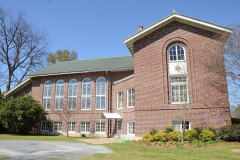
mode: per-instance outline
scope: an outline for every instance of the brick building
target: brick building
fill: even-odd
[[[69,126],[69,130],[71,134],[76,135],[86,134],[90,136],[97,136],[101,133],[104,136],[116,136],[119,138],[131,138],[140,137],[154,127],[161,131],[167,126],[172,126],[176,130],[182,130],[184,110],[182,108],[186,107],[188,115],[186,119],[187,128],[192,128],[195,126],[201,126],[205,127],[209,126],[220,127],[231,123],[230,116],[230,109],[226,78],[223,74],[209,70],[208,66],[217,60],[220,70],[224,72],[224,60],[221,47],[215,46],[222,46],[233,31],[229,28],[225,27],[190,17],[176,13],[172,14],[145,28],[138,26],[138,32],[129,37],[124,40],[131,54],[130,56],[114,57],[95,59],[61,62],[52,65],[27,75],[28,79],[23,82],[6,93],[6,96],[17,96],[23,93],[27,93],[31,95],[42,104],[47,114],[45,119],[41,123],[41,130],[45,132],[62,133],[66,133],[66,123],[63,116],[68,116],[70,121]]]

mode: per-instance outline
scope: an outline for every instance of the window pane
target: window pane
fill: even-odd
[[[105,96],[103,97],[101,97],[101,109],[105,109]]]
[[[69,85],[69,89],[68,96],[72,96],[72,92],[73,86],[71,85]]]
[[[68,100],[68,109],[71,109],[72,107],[72,102],[73,104],[72,99],[72,97],[69,97]]]
[[[96,109],[100,109],[100,97],[96,97]]]
[[[91,98],[89,97],[87,97],[87,109],[90,109],[90,104]]]
[[[76,109],[76,98],[73,98],[73,100],[72,109]]]
[[[87,87],[87,95],[91,95],[91,84],[88,84]]]
[[[77,85],[74,85],[73,88],[73,96],[77,96]]]
[[[102,88],[101,95],[105,95],[105,84],[102,84]]]
[[[60,109],[63,109],[63,98],[60,98]]]
[[[97,83],[97,93],[95,94],[100,95],[101,84]]]
[[[61,85],[61,89],[60,96],[63,96],[64,94],[64,85]]]
[[[50,109],[50,103],[51,99],[49,97],[47,100],[47,109]]]
[[[82,109],[86,109],[86,97],[82,97]]]
[[[86,84],[83,84],[82,95],[86,95]]]

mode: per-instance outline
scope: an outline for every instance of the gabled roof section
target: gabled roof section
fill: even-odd
[[[164,26],[167,24],[171,23],[173,21],[178,21],[182,23],[188,24],[196,27],[206,29],[204,30],[209,30],[213,32],[220,32],[218,31],[226,32],[231,34],[233,29],[219,25],[209,22],[194,18],[177,13],[173,13],[168,16],[156,22],[140,31],[132,35],[125,39],[124,38],[124,42],[127,46],[132,55],[134,54],[133,47],[133,43],[143,37]]]
[[[7,92],[6,92],[4,96],[6,96],[4,97],[10,96],[15,93],[29,84],[32,83],[32,80],[29,78],[20,83],[16,86]]]
[[[113,84],[114,85],[121,83],[130,79],[134,78],[134,74],[131,75],[117,81],[114,81]]]
[[[28,74],[27,77],[34,77],[52,75],[68,74],[81,73],[90,72],[109,71],[114,71],[129,70],[133,70],[134,65],[132,56],[120,56],[122,57],[117,57],[101,58],[95,59],[81,60],[71,61],[59,62],[55,64],[53,64],[35,72]]]

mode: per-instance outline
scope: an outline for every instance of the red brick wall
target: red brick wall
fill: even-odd
[[[216,45],[221,45],[221,42],[214,39],[216,35],[215,33],[194,27],[174,21],[171,23],[153,32],[134,43],[134,82],[136,97],[135,109],[136,113],[136,136],[140,136],[149,131],[150,126],[155,127],[160,127],[157,129],[162,130],[164,125],[171,126],[172,116],[179,111],[177,110],[172,110],[172,108],[176,108],[180,105],[171,105],[170,80],[168,65],[168,55],[167,51],[173,43],[179,43],[184,46],[186,54],[187,72],[188,81],[189,101],[193,113],[201,114],[203,112],[208,112],[209,109],[214,108],[217,110],[224,110],[225,112],[221,114],[217,114],[214,125],[219,127],[230,123],[230,113],[227,89],[226,77],[209,71],[206,67],[207,63],[211,63],[211,60],[205,61],[209,59],[209,52],[216,49],[216,57],[220,58],[222,65],[224,66],[222,54],[217,54],[222,52],[214,47]],[[209,118],[203,119],[194,119],[192,126],[201,124],[212,125],[214,124],[209,122]],[[213,81],[218,87],[212,85]],[[145,122],[150,118],[150,122]]]
[[[52,123],[55,121],[62,121],[63,127],[63,132],[65,132],[66,123],[60,118],[59,114],[65,115],[63,114],[66,113],[67,100],[68,90],[68,83],[71,79],[75,79],[78,81],[77,100],[77,109],[71,112],[70,117],[70,121],[75,122],[76,122],[76,132],[79,133],[80,129],[80,122],[90,122],[90,127],[91,133],[95,133],[95,122],[99,122],[100,120],[100,116],[103,112],[107,112],[107,106],[105,110],[95,110],[95,106],[96,84],[96,80],[100,77],[104,77],[107,81],[107,76],[106,72],[97,72],[93,73],[70,74],[66,75],[57,75],[53,76],[37,77],[32,79],[33,83],[32,84],[32,96],[42,104],[43,93],[43,89],[44,83],[49,79],[52,83],[51,102],[50,111],[46,111],[46,120],[50,121],[51,122],[50,131],[54,130],[53,129]],[[92,80],[91,91],[91,110],[81,110],[81,100],[82,82],[85,78],[89,78]],[[64,85],[64,102],[63,100],[64,107],[63,111],[57,111],[59,112],[54,111],[55,95],[55,90],[57,81],[61,79],[64,80],[65,84]],[[133,71],[121,71],[119,72],[108,72],[109,78],[110,76],[110,81],[115,81],[119,80],[123,78],[132,74],[133,74]],[[108,93],[108,84],[106,84],[106,107],[108,102],[111,109],[111,96],[109,96],[109,100],[107,95]],[[108,128],[114,130],[114,120],[112,126],[110,121],[109,123],[109,127],[113,126],[111,127],[113,128]],[[106,122],[106,129],[107,127],[107,120],[102,120],[102,122]],[[112,86],[111,82],[109,84],[110,88]],[[110,90],[110,95],[112,94]]]
[[[32,85],[32,83],[29,84],[15,93],[14,93],[13,97],[15,98],[19,96],[20,96],[25,93],[29,95],[31,95]]]

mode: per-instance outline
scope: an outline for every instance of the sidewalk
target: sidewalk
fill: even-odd
[[[123,140],[122,140],[115,138],[103,138],[99,139],[76,139],[79,141],[86,142],[84,143],[99,144],[114,143],[121,143],[125,141]]]

